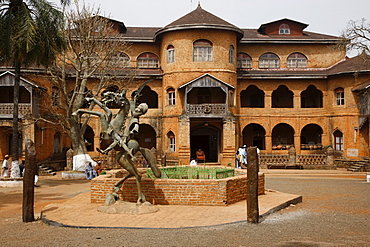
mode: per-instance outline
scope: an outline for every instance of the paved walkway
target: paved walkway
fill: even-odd
[[[245,200],[228,206],[198,206],[176,205],[154,205],[160,209],[155,213],[138,215],[120,214],[108,214],[98,212],[98,208],[103,205],[90,203],[90,192],[85,192],[60,203],[52,203],[43,208],[42,213],[42,217],[43,221],[50,224],[59,226],[82,227],[107,227],[130,228],[177,228],[207,226],[211,226],[246,221],[247,213]],[[265,195],[259,196],[259,209],[260,217],[264,217],[290,205],[298,203],[302,201],[302,197],[298,195],[283,193],[277,191],[267,190]],[[322,176],[335,178],[336,177],[350,176],[351,177],[363,176],[366,174],[352,173],[342,170],[337,170],[333,171],[329,170],[262,170],[268,176],[272,176],[301,175],[305,177],[318,177]]]
[[[154,205],[160,209],[154,213],[137,215],[121,214],[108,214],[98,212],[98,208],[102,206],[101,204],[94,204],[90,203],[90,192],[85,192],[76,196],[61,203],[53,203],[46,206],[42,211],[42,220],[46,223],[58,226],[85,227],[111,227],[134,228],[181,228],[188,227],[211,226],[246,221],[247,215],[246,200],[227,206],[205,206],[171,205]],[[259,196],[259,209],[260,217],[264,217],[283,208],[287,207],[291,204],[296,204],[302,201],[302,196],[284,193],[276,191],[267,190],[265,195]]]

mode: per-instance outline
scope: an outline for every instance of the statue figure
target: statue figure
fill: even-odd
[[[124,150],[117,154],[116,159],[120,166],[127,170],[129,174],[121,180],[115,184],[112,196],[107,196],[107,198],[113,198],[116,200],[107,200],[106,205],[113,204],[118,198],[117,193],[122,186],[125,180],[135,175],[138,192],[138,197],[137,204],[146,202],[145,196],[142,194],[140,184],[141,180],[141,176],[137,169],[133,163],[136,159],[135,154],[139,151],[147,161],[153,172],[156,177],[161,177],[161,172],[156,165],[156,159],[149,149],[142,148],[134,137],[139,131],[139,117],[147,112],[148,108],[146,103],[137,104],[137,99],[141,96],[140,93],[144,87],[149,81],[146,81],[135,93],[133,98],[130,102],[126,96],[126,90],[124,89],[117,93],[113,92],[107,92],[103,94],[103,98],[101,102],[95,98],[86,98],[86,101],[93,102],[103,109],[104,112],[93,111],[82,109],[77,110],[73,115],[80,116],[85,113],[95,115],[100,117],[102,132],[102,139],[113,142],[104,150],[97,149],[101,154],[106,154],[117,146],[119,146]],[[120,108],[117,114],[113,116],[112,112],[106,105],[111,102],[115,102]]]

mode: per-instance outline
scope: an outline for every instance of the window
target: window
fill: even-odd
[[[169,142],[169,151],[171,152],[175,152],[175,147],[176,149],[175,142],[175,136],[173,132],[171,130],[170,133],[169,131],[167,135]]]
[[[175,51],[173,46],[171,45],[170,44],[167,48],[167,63],[173,63],[175,60],[174,53]]]
[[[259,68],[279,68],[280,66],[280,61],[278,56],[272,53],[266,53],[262,55],[259,60]]]
[[[138,58],[137,63],[139,68],[159,68],[159,62],[158,58],[155,54],[151,53],[142,53]]]
[[[233,45],[232,44],[229,48],[229,63],[234,63],[235,50]]]
[[[212,44],[210,41],[206,40],[199,40],[193,43],[193,61],[197,62],[202,61],[211,61],[213,60],[212,53]]]
[[[59,105],[60,96],[59,93],[59,88],[57,87],[52,87],[52,105],[55,106]]]
[[[168,105],[175,105],[175,90],[173,88],[169,88],[167,91],[168,99]]]
[[[237,56],[237,68],[241,69],[246,68],[252,68],[252,61],[251,57],[247,54],[243,53],[238,53]]]
[[[292,53],[292,54],[288,56],[287,61],[287,67],[290,68],[307,68],[307,59],[303,54],[299,53]]]
[[[340,87],[336,89],[335,90],[335,95],[336,101],[336,105],[343,105],[345,104],[344,93],[344,89]]]
[[[337,130],[334,133],[335,150],[338,151],[343,151],[343,135],[341,131]]]
[[[110,58],[110,61],[114,67],[128,67],[130,62],[130,59],[128,55],[123,52],[118,52]]]
[[[290,34],[290,29],[289,25],[285,24],[281,24],[279,28],[279,34]]]

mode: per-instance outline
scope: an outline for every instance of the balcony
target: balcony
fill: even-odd
[[[214,104],[209,103],[205,104],[186,104],[185,110],[187,115],[190,117],[222,117],[226,116],[227,112],[227,104]]]
[[[12,103],[0,103],[0,118],[12,118],[13,116],[13,109],[14,104]],[[31,108],[31,103],[19,103],[19,117],[21,117],[25,115],[30,114],[32,113]]]

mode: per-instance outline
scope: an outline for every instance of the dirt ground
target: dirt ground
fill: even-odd
[[[273,214],[259,224],[250,224],[243,222],[217,226],[174,229],[77,228],[48,226],[39,220],[31,223],[23,223],[21,215],[22,209],[22,188],[0,188],[0,246],[370,246],[370,183],[366,182],[364,173],[350,173],[342,171],[280,171],[266,170],[266,188],[303,196],[303,202]],[[59,173],[56,177],[41,177],[35,190],[35,216],[38,217],[45,205],[55,202],[62,202],[79,194],[88,191],[90,182],[86,180],[62,180]]]

